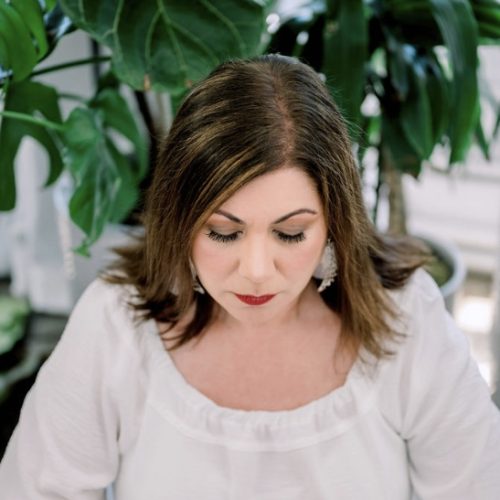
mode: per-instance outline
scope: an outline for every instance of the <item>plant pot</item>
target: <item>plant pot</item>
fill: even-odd
[[[424,242],[429,247],[436,258],[439,266],[446,268],[448,271],[447,276],[444,282],[435,276],[431,266],[428,270],[438,284],[444,299],[447,310],[453,315],[455,303],[457,294],[463,285],[466,275],[466,268],[465,263],[458,247],[451,241],[431,235],[418,233],[415,236]]]
[[[494,315],[493,322],[490,334],[491,338],[491,346],[493,358],[493,388],[494,392],[492,398],[500,410],[500,246],[497,250],[497,265],[495,271],[493,285]]]

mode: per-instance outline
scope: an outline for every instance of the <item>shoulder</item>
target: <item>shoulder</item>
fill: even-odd
[[[71,313],[57,349],[73,347],[73,352],[93,352],[96,357],[117,356],[120,351],[136,351],[138,340],[137,330],[140,323],[136,313],[131,306],[135,297],[133,288],[120,285],[111,284],[98,277],[87,287],[77,302]]]
[[[427,304],[443,302],[442,295],[434,279],[422,268],[418,268],[411,276],[405,286],[399,289],[388,291],[388,294],[394,302],[397,307],[403,312],[408,312],[419,303]]]
[[[131,325],[138,322],[138,315],[134,310],[132,305],[137,299],[137,294],[132,286],[128,286],[112,284],[99,277],[94,280],[85,290],[77,302],[72,312],[71,317],[77,315],[81,320],[96,323],[96,321],[105,321],[125,323]]]
[[[390,321],[395,330],[404,334],[405,338],[402,345],[411,346],[418,341],[430,341],[443,339],[444,330],[443,325],[449,321],[449,315],[446,309],[443,296],[437,284],[427,271],[420,268],[414,272],[404,287],[397,290],[387,292],[393,302],[397,314],[395,319]]]
[[[394,415],[399,414],[398,421],[413,407],[420,407],[432,391],[441,389],[441,396],[446,393],[448,384],[467,370],[471,362],[469,346],[466,336],[459,329],[446,309],[441,292],[431,276],[425,270],[417,270],[410,279],[405,287],[390,294],[399,309],[399,315],[396,321],[396,329],[404,335],[396,346],[394,356],[384,362],[384,374],[381,378],[383,389],[382,399]],[[400,409],[394,414],[396,408]]]
[[[458,329],[449,313],[446,309],[442,293],[432,277],[424,269],[418,269],[411,277],[405,287],[390,294],[398,310],[395,328],[405,336],[400,344],[396,357],[404,359],[403,366],[409,367],[410,358],[414,361],[418,360],[422,362],[429,361],[429,350],[435,353],[457,348],[461,349],[465,352],[468,348],[466,339],[462,332]]]
[[[36,385],[38,394],[57,394],[63,406],[67,400],[78,409],[84,400],[90,407],[100,401],[104,404],[114,406],[113,411],[131,398],[139,399],[144,352],[148,344],[127,302],[134,297],[130,290],[118,285],[113,285],[97,278],[84,291],[71,313],[61,338],[47,360],[42,367]]]
[[[101,277],[98,277],[91,282],[83,292],[76,305],[77,308],[91,308],[95,310],[104,310],[112,308],[117,308],[117,312],[126,313],[128,307],[128,303],[133,300],[134,295],[134,291],[133,287],[129,286],[111,284]]]

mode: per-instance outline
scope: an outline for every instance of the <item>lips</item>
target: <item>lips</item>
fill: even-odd
[[[270,301],[275,295],[273,294],[257,296],[251,295],[245,295],[235,294],[238,299],[246,304],[250,305],[255,306],[261,305]]]

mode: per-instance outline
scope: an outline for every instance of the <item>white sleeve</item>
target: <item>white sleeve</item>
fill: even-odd
[[[38,374],[37,380],[25,399],[18,424],[12,436],[0,466],[0,500],[99,500],[104,498],[104,490],[113,480],[118,470],[118,416],[112,390],[114,363],[120,355],[118,345],[113,345],[110,329],[115,329],[110,308],[104,306],[108,286],[96,280],[85,292],[73,311],[61,339],[55,349]]]
[[[470,354],[468,342],[446,311],[440,292],[430,277],[420,272],[417,280],[420,289],[413,301],[412,324],[409,334],[410,349],[408,350],[403,373],[406,403],[402,416],[402,437],[406,440],[409,460],[411,481],[418,500],[500,500],[500,413],[491,400],[488,388]]]

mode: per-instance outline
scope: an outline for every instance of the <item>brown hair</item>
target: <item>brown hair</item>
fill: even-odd
[[[189,261],[194,237],[209,216],[240,188],[253,179],[288,164],[302,168],[314,181],[323,204],[329,237],[334,245],[338,262],[338,273],[334,284],[321,293],[325,302],[342,317],[342,340],[364,348],[378,359],[390,353],[386,341],[398,337],[390,322],[399,314],[385,290],[402,287],[414,270],[423,263],[421,249],[408,240],[385,237],[374,229],[363,204],[359,175],[344,122],[326,87],[314,70],[292,58],[276,55],[266,55],[252,59],[226,62],[217,68],[191,91],[181,106],[161,148],[146,202],[143,219],[145,234],[136,244],[118,251],[121,258],[107,274],[108,282],[134,285],[138,299],[133,305],[145,319],[156,319],[175,327],[195,301],[194,318],[182,329],[175,348],[202,332],[212,318],[213,302],[210,296],[194,293]]]

